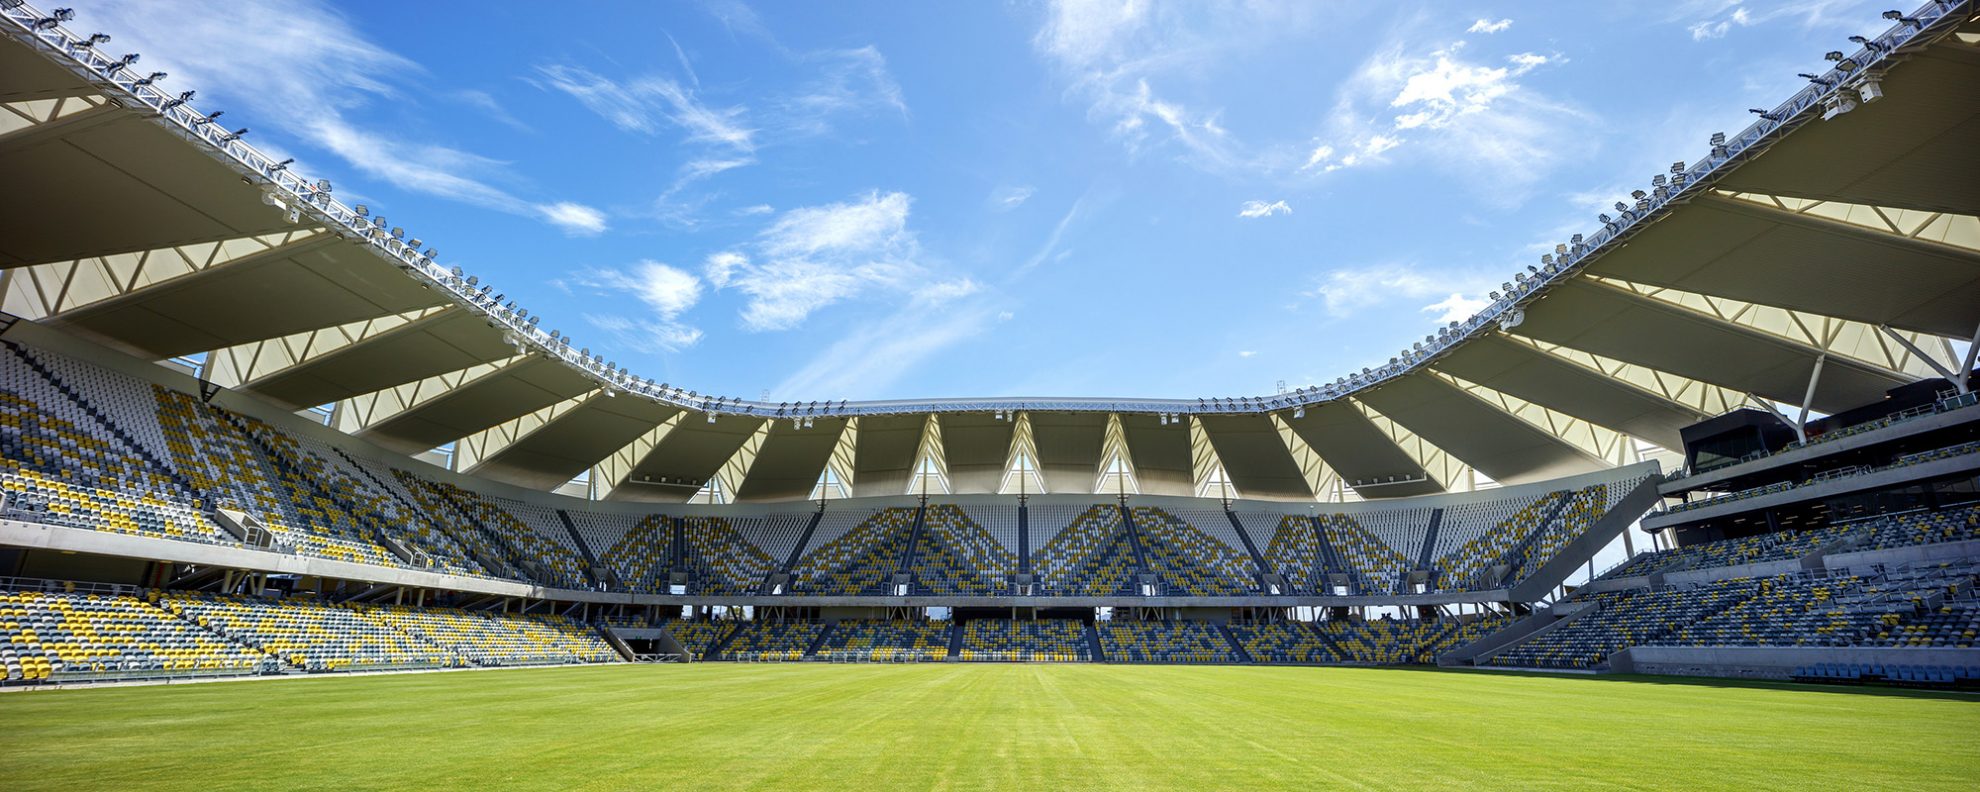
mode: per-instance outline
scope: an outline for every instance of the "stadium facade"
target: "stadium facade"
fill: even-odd
[[[670,658],[1440,664],[1970,684],[1980,672],[1980,410],[1971,387],[1980,311],[1980,31],[1971,2],[1927,4],[1830,56],[1807,86],[1734,135],[1718,134],[1502,286],[1487,309],[1414,342],[1383,365],[1290,393],[1175,399],[1025,398],[772,402],[709,395],[643,377],[592,353],[378,213],[260,153],[182,90],[70,29],[71,13],[0,1],[0,343],[0,563],[4,674],[8,683]],[[1598,576],[1591,559],[1621,536],[1630,558]]]

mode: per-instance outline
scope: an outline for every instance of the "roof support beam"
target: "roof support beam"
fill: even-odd
[[[38,264],[7,270],[0,309],[27,319],[65,318],[115,305],[153,288],[223,267],[248,265],[259,261],[295,255],[334,242],[336,238],[318,228],[298,228],[280,233],[205,241],[175,246]]]
[[[376,427],[393,417],[444,396],[460,386],[499,374],[510,367],[524,365],[529,360],[527,355],[517,355],[505,359],[480,364],[340,401],[333,410],[331,426],[347,433],[359,434]]]
[[[1369,420],[1421,467],[1436,485],[1448,491],[1458,491],[1462,483],[1471,482],[1470,468],[1450,454],[1373,409],[1358,399],[1349,399],[1351,403]]]
[[[1944,212],[1937,212],[1719,190],[1702,197],[1708,201],[1722,201],[1724,205],[1737,206],[1788,222],[1890,242],[1905,240],[1953,249],[1929,248],[1936,253],[1952,253],[1980,264],[1980,217]]]
[[[1816,314],[1610,278],[1590,276],[1593,281],[1710,316],[1751,331],[1767,334],[1813,351],[1850,361],[1901,382],[1936,376],[1933,367],[1905,347],[1888,340],[1875,325]],[[1926,333],[1905,332],[1915,345],[1952,360],[1951,344],[1944,338]]]
[[[607,398],[605,388],[590,391],[507,421],[456,441],[453,463],[456,472],[473,474],[506,449],[597,398]]]
[[[1018,412],[1015,417],[1011,443],[1006,458],[1003,475],[999,485],[999,494],[1017,494],[1021,496],[1043,494],[1047,492],[1039,467],[1039,457],[1028,412]]]
[[[1103,436],[1101,459],[1093,490],[1095,494],[1139,494],[1140,490],[1130,448],[1127,442],[1121,418],[1118,413],[1109,413]]]
[[[1748,394],[1657,369],[1519,335],[1502,333],[1500,337],[1590,369],[1623,383],[1694,412],[1700,420],[1725,413],[1742,405],[1750,398]]]
[[[906,494],[950,494],[948,474],[940,423],[937,414],[931,412],[925,419],[913,466],[910,471],[909,484]]]
[[[813,490],[817,500],[851,497],[853,491],[855,464],[857,450],[859,417],[852,417],[846,419],[820,477],[819,485]]]
[[[1976,326],[1975,332],[1968,345],[1955,380],[1962,393],[1969,392],[1970,382],[1975,369],[1976,361],[1976,356],[1980,356],[1980,326]]]
[[[1500,391],[1441,372],[1434,372],[1434,376],[1495,407],[1530,424],[1588,456],[1616,466],[1627,464],[1634,448],[1633,438],[1628,435],[1535,403],[1522,400]]]
[[[1970,371],[1972,355],[1972,344],[1962,361],[1955,361],[1962,370],[1957,372],[1940,363],[1926,351],[1919,348],[1913,340],[1887,326],[1880,325],[1879,329],[1889,338],[1902,346],[1939,374],[1953,383],[1961,394],[1969,392],[1969,387],[1965,380],[1965,373]],[[1980,339],[1980,332],[1976,332],[1976,339]]]
[[[680,425],[687,412],[683,411],[675,414],[642,434],[592,467],[589,476],[592,500],[608,500],[617,489],[624,484],[630,475],[661,442]]]
[[[307,363],[311,363],[437,320],[460,310],[447,306],[436,306],[337,325],[229,347],[209,352],[200,377],[224,388],[237,389],[252,389],[257,383],[288,372]]]
[[[1238,494],[1231,482],[1223,464],[1200,419],[1194,415],[1188,416],[1192,467],[1192,492],[1197,497],[1216,497],[1227,500],[1237,498]]]
[[[1277,413],[1271,413],[1270,417],[1273,423],[1307,486],[1315,495],[1316,500],[1327,501],[1338,500],[1341,490],[1339,477],[1317,452],[1295,433],[1291,426]]]
[[[5,102],[0,102],[0,149],[24,145],[115,117],[119,108],[110,105],[108,98],[100,95],[81,95]]]
[[[716,472],[714,479],[719,483],[716,491],[720,497],[719,503],[732,501],[742,490],[744,484],[772,427],[772,421],[767,419],[762,421],[744,442]]]

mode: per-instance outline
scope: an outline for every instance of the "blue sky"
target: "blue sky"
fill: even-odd
[[[1482,295],[1673,161],[1696,159],[1712,131],[1734,131],[1794,91],[1848,35],[1882,30],[1881,6],[1859,2],[1495,3],[1198,2],[413,4],[300,0],[76,0],[75,31],[112,33],[112,52],[138,51],[174,90],[197,88],[199,106],[252,129],[249,140],[382,213],[578,341],[639,373],[706,392],[779,400],[1011,395],[1210,396],[1316,384],[1375,362],[1483,304]]]

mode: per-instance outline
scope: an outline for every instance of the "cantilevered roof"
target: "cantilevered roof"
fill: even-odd
[[[1220,466],[1242,497],[1288,499],[1408,496],[1466,484],[1468,469],[1507,482],[1534,480],[1630,461],[1627,438],[1672,448],[1686,423],[1759,399],[1831,413],[1878,398],[1888,388],[1960,368],[1954,348],[1980,321],[1980,34],[1970,1],[1925,6],[1846,57],[1855,69],[1829,71],[1750,126],[1700,148],[1616,216],[1597,219],[1528,272],[1508,278],[1486,310],[1401,349],[1389,363],[1286,393],[1210,398],[1000,398],[778,403],[710,396],[654,381],[584,352],[582,343],[549,331],[419,245],[204,119],[206,111],[145,83],[30,3],[0,10],[0,299],[5,312],[150,361],[205,352],[204,380],[291,409],[333,404],[332,425],[408,454],[452,444],[459,471],[544,489],[591,471],[594,492],[613,499],[684,500],[714,481],[721,497],[752,502],[806,498],[828,466],[853,495],[902,495],[926,455],[957,494],[997,491],[1016,442],[1028,443],[1048,491],[1090,490],[1114,447],[1141,494],[1194,494]]]

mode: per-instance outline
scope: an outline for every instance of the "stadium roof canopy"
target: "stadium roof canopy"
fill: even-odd
[[[131,61],[104,53],[31,4],[0,2],[0,252],[5,312],[154,361],[204,353],[200,378],[296,410],[332,405],[332,425],[386,447],[414,454],[452,443],[457,470],[545,490],[587,474],[596,498],[681,501],[703,491],[741,502],[806,498],[826,479],[843,495],[1028,491],[1200,494],[1228,485],[1246,497],[1299,499],[1409,495],[1469,487],[1473,471],[1503,483],[1530,482],[1634,461],[1640,441],[1676,449],[1679,427],[1741,405],[1830,412],[1876,400],[1891,387],[1972,367],[1954,351],[1980,327],[1980,27],[1971,1],[1929,4],[1893,23],[1742,132],[1714,139],[1699,161],[1675,164],[1592,228],[1505,282],[1488,309],[1404,349],[1387,365],[1292,393],[1211,399],[1017,398],[775,403],[712,396],[637,376],[537,324],[524,307],[435,258],[433,251],[244,143],[182,96],[153,86]]]

